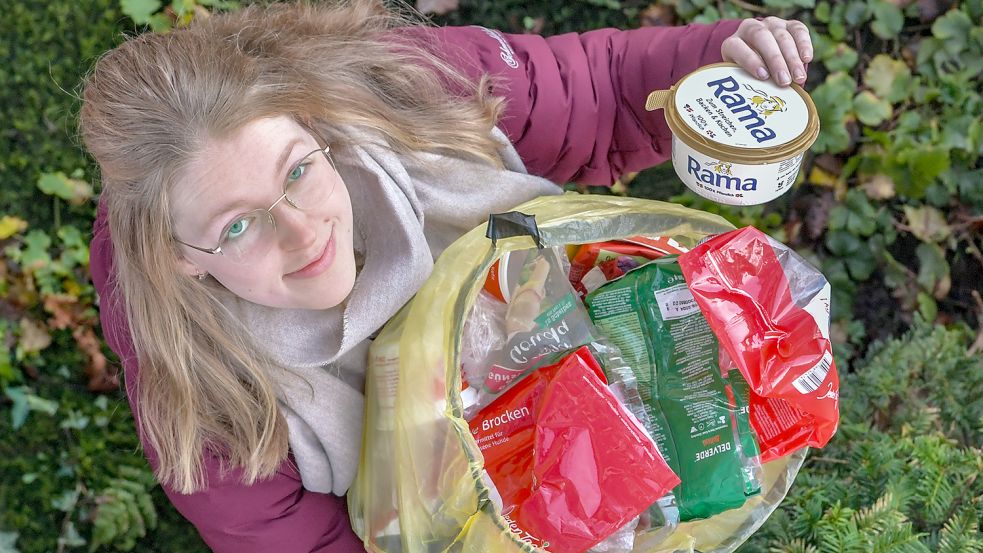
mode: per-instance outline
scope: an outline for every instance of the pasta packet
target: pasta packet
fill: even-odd
[[[808,446],[823,447],[836,431],[839,417],[838,408],[839,381],[829,338],[830,285],[822,274],[789,248],[750,226],[713,237],[678,259],[694,297],[726,351],[749,386],[751,421],[759,440],[762,463]]]
[[[484,467],[495,487],[501,501],[502,515],[511,529],[522,541],[551,552],[583,552],[622,530],[679,481],[640,424],[607,387],[603,370],[585,346],[571,353],[552,354],[542,360],[549,363],[523,378],[468,423],[484,459]],[[624,542],[620,535],[614,542]]]
[[[743,505],[747,497],[759,493],[761,483],[756,477],[756,449],[745,453],[742,442],[752,439],[746,413],[741,413],[731,388],[720,373],[717,341],[689,292],[673,255],[651,262],[587,295],[586,301],[591,318],[619,349],[636,372],[642,397],[648,408],[653,438],[672,469],[680,476],[682,483],[674,491],[680,521],[700,519]]]
[[[479,294],[480,300],[470,314],[461,349],[467,352],[463,365],[468,387],[461,392],[465,418],[469,419],[503,392],[513,383],[541,365],[540,358],[550,353],[566,351],[600,340],[586,312],[567,279],[566,254],[559,248],[547,248],[542,250],[532,249],[511,252],[501,269],[490,272],[503,275],[494,288],[509,300],[502,315],[500,307],[490,307],[486,289]],[[486,321],[498,322],[497,328]],[[499,294],[487,292],[497,298]]]

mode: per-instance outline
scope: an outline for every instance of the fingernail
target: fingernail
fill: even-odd
[[[781,70],[778,75],[778,82],[782,85],[786,85],[790,83],[791,79],[789,74],[786,70]]]
[[[804,81],[806,77],[805,73],[801,70],[796,70],[794,75],[795,77],[795,81]]]
[[[767,79],[768,77],[768,73],[766,69],[762,67],[757,69],[756,74],[758,78],[763,79]]]

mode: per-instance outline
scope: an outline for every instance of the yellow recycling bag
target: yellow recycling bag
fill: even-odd
[[[436,262],[432,275],[413,299],[387,324],[370,347],[366,385],[366,412],[359,472],[347,497],[353,526],[370,552],[523,552],[542,551],[521,540],[495,506],[481,454],[462,412],[461,345],[465,322],[493,262],[507,252],[537,247],[531,236],[520,236],[498,239],[494,245],[486,236],[486,225],[479,226],[448,247]],[[734,229],[722,217],[668,203],[624,197],[569,194],[535,199],[516,207],[516,211],[535,216],[542,247],[598,242],[638,235],[670,237],[689,249],[706,236]],[[704,519],[680,523],[668,532],[639,533],[634,540],[634,552],[732,552],[760,527],[785,496],[804,459],[805,449],[793,454],[762,465],[761,494],[749,498],[743,506]]]

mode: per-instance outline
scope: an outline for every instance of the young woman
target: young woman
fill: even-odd
[[[802,82],[813,51],[805,25],[775,18],[626,31],[606,30],[550,37],[507,35],[480,27],[444,28],[413,26],[371,0],[353,0],[336,6],[295,4],[254,7],[201,20],[188,29],[133,37],[100,59],[85,84],[81,137],[101,168],[103,190],[91,248],[91,263],[106,340],[123,361],[126,385],[144,450],[170,498],[215,551],[258,552],[354,551],[362,548],[350,527],[343,497],[355,475],[360,444],[365,353],[371,336],[415,293],[444,247],[488,216],[540,195],[559,193],[558,182],[610,183],[623,172],[636,171],[668,159],[671,135],[661,114],[644,111],[645,96],[702,65],[727,59],[777,83]]]

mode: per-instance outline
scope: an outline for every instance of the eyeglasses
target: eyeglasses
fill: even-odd
[[[302,211],[316,208],[324,204],[332,195],[337,178],[334,164],[329,152],[330,146],[325,146],[309,153],[293,166],[287,176],[282,188],[283,193],[269,208],[253,210],[236,216],[223,228],[217,245],[211,249],[192,245],[175,238],[176,242],[205,253],[222,255],[235,263],[242,264],[260,258],[268,252],[276,241],[276,223],[272,211],[283,200],[292,207]]]

